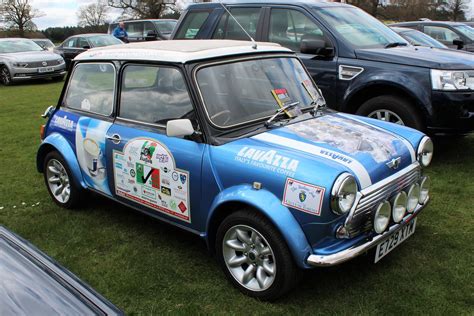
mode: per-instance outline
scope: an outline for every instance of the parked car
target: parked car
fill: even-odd
[[[100,34],[93,33],[89,34],[85,34],[75,35],[70,37],[65,40],[62,44],[55,48],[55,52],[61,55],[65,60],[68,68],[73,59],[79,54],[91,48],[108,46],[115,45],[123,45],[124,43],[118,39],[110,35],[104,34]]]
[[[34,245],[0,225],[0,293],[0,315],[124,315],[121,311],[106,299],[95,291],[76,276],[39,250]]]
[[[390,26],[406,27],[418,30],[428,35],[449,47],[454,49],[463,50],[470,52],[474,52],[474,29],[463,23],[446,21],[432,21],[428,20],[426,21],[421,21],[405,22],[390,24]]]
[[[6,85],[10,85],[17,82],[34,79],[50,78],[56,80],[62,80],[66,73],[64,60],[61,56],[52,52],[45,51],[38,45],[29,39],[15,38],[4,38],[0,40],[0,84]]]
[[[55,46],[51,40],[42,38],[40,39],[35,38],[30,40],[34,41],[37,45],[38,45],[44,49],[44,50],[53,51],[54,51]]]
[[[447,46],[436,40],[426,34],[414,29],[402,27],[389,27],[394,31],[402,37],[411,44],[415,46],[422,46],[434,48],[445,49],[449,49]]]
[[[249,34],[257,40],[278,43],[297,52],[321,89],[329,106],[337,110],[371,117],[409,126],[429,133],[462,134],[474,130],[474,61],[472,54],[446,50],[434,50],[429,48],[408,46],[408,42],[373,17],[358,8],[340,3],[305,1],[258,1],[247,0],[225,4]],[[249,39],[245,33],[226,12],[221,3],[191,4],[183,14],[172,36],[173,39]]]
[[[149,19],[145,20],[133,20],[123,21],[125,24],[125,29],[128,34],[128,40],[131,42],[152,41],[157,40],[168,40],[177,23],[177,20],[171,19]],[[117,27],[118,23],[111,23],[108,30],[108,34],[112,34],[114,29]]]
[[[291,289],[295,282],[299,269],[336,265],[375,248],[375,261],[379,260],[414,232],[417,216],[429,200],[429,179],[422,171],[431,161],[433,145],[429,137],[414,129],[381,121],[328,110],[319,91],[301,62],[293,52],[276,44],[204,40],[199,42],[179,41],[139,43],[85,52],[76,58],[57,107],[51,107],[44,113],[49,119],[43,129],[42,142],[37,155],[37,169],[43,173],[46,186],[54,202],[63,207],[71,208],[81,201],[85,190],[92,191],[203,237],[211,250],[216,253],[226,275],[235,286],[248,295],[262,299],[274,299]]]

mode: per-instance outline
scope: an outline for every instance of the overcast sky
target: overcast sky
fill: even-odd
[[[76,13],[77,13],[79,7],[96,2],[92,0],[78,0],[74,1],[70,0],[31,0],[31,3],[34,8],[39,10],[45,14],[42,18],[33,19],[39,30],[43,30],[49,27],[64,26],[76,26],[78,22]],[[111,10],[110,17],[115,20],[120,15],[121,11],[119,10]],[[186,6],[186,2],[192,2],[192,0],[178,0],[181,6]]]
[[[96,2],[92,0],[79,0],[75,1],[69,0],[31,0],[33,7],[40,10],[47,15],[46,16],[33,20],[41,31],[49,27],[62,26],[76,26],[78,22],[76,14],[79,7],[85,5]],[[467,15],[474,17],[474,0],[468,0],[467,3],[470,4],[471,9],[468,9]],[[110,14],[110,18],[115,19],[120,15],[121,11],[119,10],[112,10]],[[187,4],[193,0],[178,0],[179,7],[185,7]]]

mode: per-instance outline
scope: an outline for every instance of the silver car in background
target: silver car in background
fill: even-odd
[[[15,82],[34,79],[49,78],[57,80],[62,80],[66,74],[65,63],[61,56],[52,52],[46,51],[30,39],[13,38],[0,39],[0,84],[6,85],[10,85]]]

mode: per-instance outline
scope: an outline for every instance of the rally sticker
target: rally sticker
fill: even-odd
[[[287,178],[284,192],[282,204],[289,207],[305,212],[315,215],[320,216],[325,190],[325,188],[317,186],[290,178]]]
[[[114,151],[113,157],[114,161],[115,190],[117,195],[136,202],[173,217],[189,222],[191,222],[190,216],[189,197],[189,173],[183,170],[177,169],[174,158],[166,147],[162,144],[154,139],[142,138],[135,138],[127,143],[124,147],[123,152]]]

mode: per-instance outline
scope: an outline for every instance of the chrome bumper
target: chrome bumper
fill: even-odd
[[[380,235],[375,236],[372,240],[368,241],[361,245],[352,247],[334,254],[328,255],[319,255],[313,254],[308,257],[307,262],[308,265],[316,267],[325,267],[337,265],[354,258],[368,251],[372,248],[376,246],[380,243],[386,240],[392,233],[401,228],[405,226],[415,217],[420,213],[429,202],[429,198],[423,205],[418,205],[414,212],[406,216],[401,223],[391,226],[389,230],[384,233]]]

